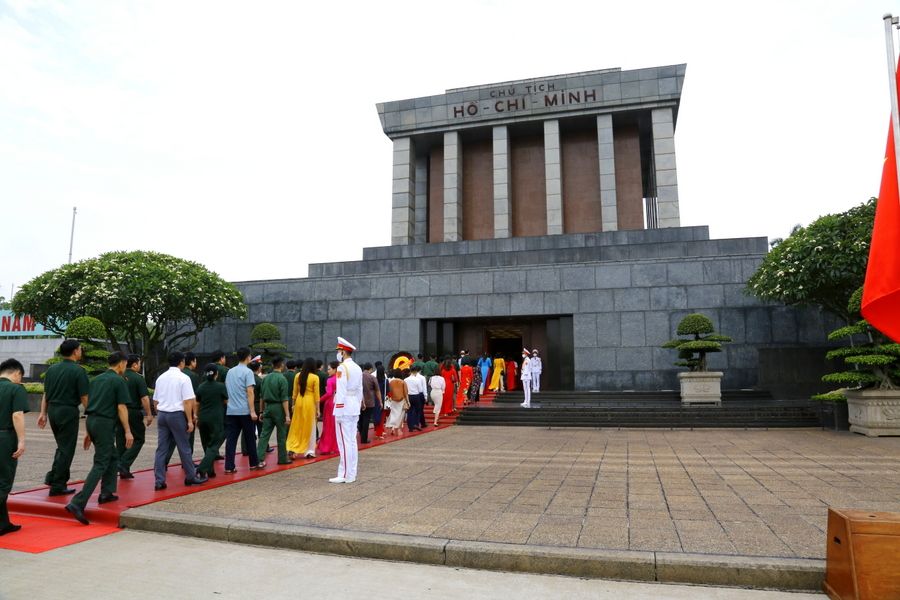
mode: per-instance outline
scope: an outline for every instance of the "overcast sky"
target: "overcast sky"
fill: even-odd
[[[363,247],[390,244],[391,142],[382,134],[375,102],[438,94],[449,88],[612,67],[631,68],[688,63],[676,135],[682,225],[709,225],[713,237],[781,236],[824,213],[842,211],[877,194],[889,116],[882,13],[900,13],[900,1],[671,2],[467,1],[357,2],[73,2],[0,0],[0,205],[2,212],[0,295],[67,260],[72,207],[77,206],[74,261],[112,250],[156,250],[200,262],[231,281],[305,276],[308,263],[360,259]]]

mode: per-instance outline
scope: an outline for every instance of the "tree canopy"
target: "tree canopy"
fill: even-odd
[[[131,351],[147,353],[161,345],[163,350],[193,347],[199,332],[225,318],[246,318],[246,306],[239,290],[200,264],[157,252],[134,251],[130,252],[112,252],[45,272],[21,287],[13,301],[12,310],[20,314],[31,314],[36,321],[51,330],[63,334],[65,324],[83,316],[95,317],[101,321],[105,330],[105,336],[114,348],[124,341]]]
[[[864,281],[875,211],[876,198],[872,199],[843,213],[823,216],[806,227],[795,228],[791,235],[773,247],[747,285],[747,292],[762,299],[778,301],[788,305],[817,305],[849,322],[853,316],[848,311],[848,303],[853,293]]]
[[[714,352],[721,352],[723,343],[731,342],[732,338],[715,332],[712,321],[704,315],[699,313],[686,315],[679,323],[676,331],[677,335],[688,336],[688,339],[676,338],[665,343],[662,347],[677,350],[680,361],[673,364],[677,366],[688,367],[690,371],[695,372],[707,371],[706,354]]]

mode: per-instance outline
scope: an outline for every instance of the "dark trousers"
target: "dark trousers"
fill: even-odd
[[[286,441],[288,427],[285,421],[286,417],[282,402],[272,402],[267,404],[260,420],[262,422],[260,435],[257,447],[257,456],[264,456],[266,452],[269,440],[273,430],[276,432],[278,459],[278,464],[288,464],[292,461],[288,460]]]
[[[358,422],[358,428],[361,444],[368,444],[369,442],[368,436],[369,432],[370,423],[374,408],[365,407],[361,410]]]
[[[413,394],[409,396],[410,406],[407,415],[409,430],[425,428],[426,424],[424,414],[425,395],[420,393],[421,394]]]
[[[57,445],[52,466],[45,478],[45,483],[50,486],[51,491],[59,491],[66,489],[70,476],[70,470],[76,449],[79,431],[80,414],[77,406],[66,406],[51,404],[48,408],[48,414],[52,431]]]
[[[129,426],[134,439],[133,445],[129,448],[125,448],[125,432],[120,422],[116,419],[116,444],[118,463],[118,469],[125,471],[129,471],[145,443],[146,429],[143,415],[140,409],[129,408],[128,413]]]
[[[207,475],[214,472],[214,461],[225,438],[224,423],[220,415],[217,415],[213,418],[205,418],[202,413],[199,418],[198,428],[200,431],[200,436],[204,449],[204,456],[197,469],[199,473]]]
[[[84,509],[99,482],[101,486],[101,495],[115,494],[117,487],[117,472],[118,464],[115,446],[115,420],[110,418],[92,414],[87,416],[86,427],[94,448],[93,465],[84,482],[82,489],[72,498],[72,504]]]
[[[16,451],[18,443],[18,438],[14,431],[5,431],[0,431],[0,530],[10,525],[9,515],[7,507],[7,500],[13,484],[18,463],[18,460],[12,458],[12,454]]]
[[[160,484],[165,483],[169,449],[173,442],[177,448],[187,480],[196,478],[196,471],[192,456],[192,445],[189,446],[186,415],[183,411],[169,412],[160,411],[157,418],[158,438],[158,444],[155,455],[154,469],[155,483]]]
[[[227,415],[225,425],[226,430],[225,453],[225,470],[231,470],[235,469],[235,456],[238,437],[240,436],[245,449],[248,453],[250,466],[257,466],[260,462],[255,444],[255,426],[254,422],[249,415]]]
[[[170,442],[166,457],[166,465],[168,465],[176,449],[176,444],[174,439],[171,439]],[[188,434],[187,435],[187,442],[192,455],[195,445],[195,440],[196,426],[195,430]]]

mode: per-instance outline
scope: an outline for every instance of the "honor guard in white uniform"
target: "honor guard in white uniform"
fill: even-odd
[[[532,350],[531,364],[532,386],[533,392],[538,393],[540,392],[540,383],[542,368],[542,362],[537,348]]]
[[[329,479],[330,483],[351,483],[356,480],[358,459],[357,434],[357,425],[363,403],[362,370],[352,359],[352,352],[357,348],[342,337],[337,337],[337,359],[340,364],[337,369],[334,402],[334,413],[337,443],[340,455],[337,477]]]
[[[531,354],[526,347],[522,352],[522,363],[520,373],[525,399],[521,406],[526,408],[530,408],[532,380],[532,375]]]

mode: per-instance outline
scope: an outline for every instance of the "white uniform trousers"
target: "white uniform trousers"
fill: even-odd
[[[535,392],[540,392],[540,381],[541,373],[537,372],[532,374],[532,390]]]
[[[532,382],[530,378],[524,378],[521,380],[525,398],[523,404],[524,407],[530,407],[531,395],[532,390],[531,387]]]
[[[338,465],[337,477],[346,479],[348,482],[355,480],[357,476],[358,456],[357,436],[358,430],[357,424],[359,419],[358,415],[339,415],[335,417],[335,429],[340,459]]]

